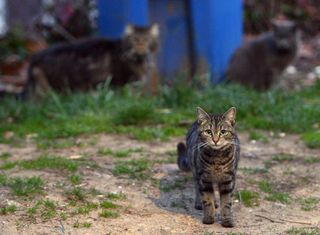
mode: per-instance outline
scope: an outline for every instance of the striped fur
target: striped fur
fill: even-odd
[[[178,165],[181,170],[186,171],[192,171],[195,184],[196,197],[195,204],[195,209],[203,209],[204,214],[203,219],[203,223],[211,225],[214,221],[214,209],[213,198],[215,205],[217,204],[214,195],[214,185],[218,186],[220,196],[221,220],[221,224],[226,227],[233,227],[234,223],[232,213],[232,198],[235,185],[236,174],[240,153],[240,144],[235,129],[235,122],[236,110],[233,106],[227,112],[222,115],[210,115],[200,108],[197,111],[197,121],[194,122],[186,137],[186,145],[180,142],[177,147],[178,151]]]

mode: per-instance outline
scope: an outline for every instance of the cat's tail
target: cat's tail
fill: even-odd
[[[180,142],[177,146],[178,157],[177,162],[179,169],[186,172],[191,171],[190,165],[189,164],[187,160],[187,149],[185,144]]]

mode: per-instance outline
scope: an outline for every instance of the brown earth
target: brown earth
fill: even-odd
[[[9,204],[17,204],[18,211],[4,215],[0,215],[0,235],[32,234],[47,235],[56,234],[92,234],[96,235],[105,234],[208,234],[237,234],[268,235],[287,234],[287,230],[292,228],[309,227],[320,227],[320,202],[309,211],[302,210],[301,199],[311,197],[320,197],[320,175],[318,171],[320,166],[320,150],[310,149],[306,147],[297,135],[290,135],[272,136],[268,133],[264,133],[268,138],[268,143],[248,140],[248,134],[240,134],[242,150],[240,164],[237,179],[237,191],[247,190],[257,192],[259,196],[258,206],[246,207],[244,203],[235,198],[234,211],[236,228],[223,228],[219,223],[217,213],[217,222],[212,225],[201,224],[202,212],[193,208],[194,198],[193,185],[191,176],[178,170],[174,161],[176,144],[185,138],[174,138],[166,142],[140,142],[124,136],[110,135],[83,136],[77,140],[76,146],[58,149],[40,150],[33,141],[27,141],[21,146],[17,147],[1,144],[0,153],[7,152],[11,154],[10,161],[25,159],[33,159],[42,154],[52,154],[70,158],[85,158],[94,164],[80,166],[77,172],[83,175],[83,179],[79,187],[86,189],[93,188],[103,193],[88,197],[87,201],[98,202],[105,193],[112,192],[123,193],[127,198],[115,202],[122,206],[118,210],[121,215],[117,218],[103,218],[99,216],[100,209],[94,210],[85,215],[69,213],[75,208],[68,206],[68,199],[64,193],[64,187],[68,187],[68,173],[55,170],[23,170],[16,167],[9,170],[0,170],[0,173],[10,176],[40,176],[45,182],[44,195],[29,198],[22,198],[13,195],[8,188],[0,186],[0,207]],[[142,158],[153,162],[151,169],[146,171],[147,178],[139,179],[124,175],[116,176],[112,173],[114,162],[120,160],[112,156],[103,156],[97,152],[102,148],[110,148],[114,150],[133,148],[138,148],[142,149],[121,160],[138,159]],[[55,201],[59,205],[57,215],[47,221],[39,215],[32,219],[26,214],[27,209],[34,205],[41,197]],[[270,181],[278,192],[285,192],[289,194],[290,199],[288,204],[266,200],[267,194],[261,191],[258,186],[258,182],[264,179]],[[76,228],[75,223],[92,223],[90,228]],[[290,155],[289,159],[275,160],[274,155]],[[68,215],[63,219],[59,216],[59,212],[64,212]],[[312,158],[318,160],[311,163],[305,160]],[[249,172],[248,168],[252,170],[256,169],[256,172]]]

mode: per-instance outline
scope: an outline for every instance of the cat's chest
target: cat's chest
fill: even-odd
[[[206,167],[206,178],[208,178],[212,180],[214,182],[218,182],[227,181],[231,179],[232,178],[230,174],[231,170],[232,172],[232,167],[228,166],[228,167],[221,165],[217,164],[213,164],[211,165]]]

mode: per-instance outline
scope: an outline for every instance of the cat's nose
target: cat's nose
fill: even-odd
[[[213,137],[212,139],[215,145],[217,145],[218,141],[219,141],[219,137]]]

